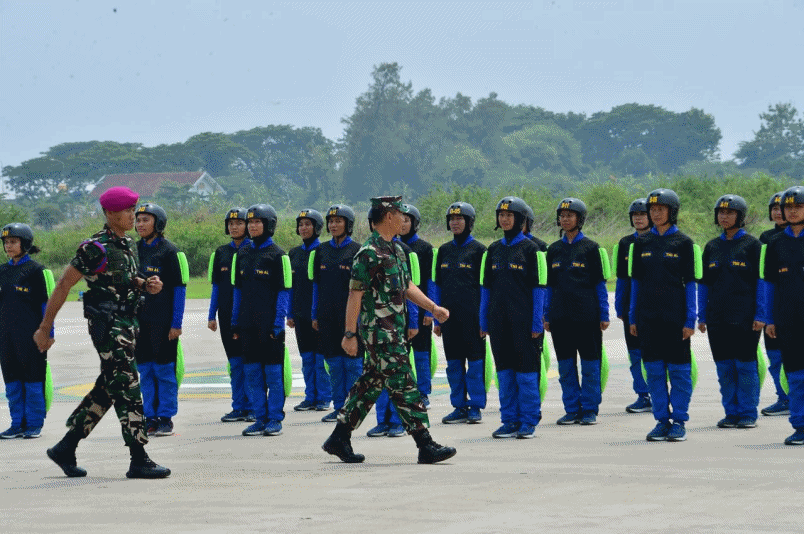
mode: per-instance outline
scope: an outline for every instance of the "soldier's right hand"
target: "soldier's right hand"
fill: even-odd
[[[765,332],[767,336],[773,339],[777,337],[776,333],[775,324],[767,324],[765,328]]]
[[[208,321],[208,327],[211,331],[215,332],[217,329],[217,321],[215,320],[212,320]]]
[[[635,337],[638,337],[637,330],[637,328],[635,324],[631,324],[629,330],[630,330],[630,334]]]
[[[313,320],[312,323],[312,328],[317,331],[319,330],[318,323],[318,321],[317,320]]]
[[[49,327],[46,331],[40,327],[36,331],[33,336],[33,339],[37,347],[40,352],[44,352],[48,350],[55,343],[55,339],[50,336]]]
[[[441,337],[441,333],[442,334],[440,325],[434,325],[433,328],[433,334],[434,334],[439,337]]]
[[[440,306],[435,306],[432,313],[436,320],[437,320],[441,323],[446,322],[449,318],[449,312],[447,309]]]
[[[289,328],[295,328],[295,323],[294,319],[287,319],[286,323]]]

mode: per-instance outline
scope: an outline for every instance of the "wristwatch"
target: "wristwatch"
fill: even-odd
[[[353,331],[350,331],[348,330],[344,332],[344,337],[347,339],[351,339],[355,337],[356,335],[357,334]]]

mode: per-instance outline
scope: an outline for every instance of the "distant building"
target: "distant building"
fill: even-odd
[[[95,186],[89,194],[96,200],[109,188],[117,186],[125,186],[137,192],[143,198],[153,198],[163,182],[172,182],[182,185],[187,185],[188,191],[205,197],[214,193],[226,194],[226,192],[206,171],[201,170],[194,172],[152,173],[117,174],[104,175]]]

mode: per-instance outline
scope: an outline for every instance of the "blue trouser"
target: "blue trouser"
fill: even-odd
[[[332,389],[330,376],[328,373],[324,364],[325,360],[324,356],[320,354],[315,354],[315,370],[316,376],[315,380],[316,392],[316,403],[320,405],[327,405],[332,399]]]
[[[481,359],[467,362],[468,364],[465,368],[463,360],[447,360],[447,376],[451,391],[450,396],[451,403],[454,408],[465,408],[470,407],[482,409],[486,407],[486,394],[484,376],[484,368],[485,362]]]
[[[784,401],[788,399],[788,395],[784,391],[781,385],[780,378],[780,373],[782,366],[782,355],[781,350],[767,350],[767,354],[769,361],[769,365],[768,370],[773,379],[778,399]]]
[[[377,422],[379,424],[385,423],[395,425],[402,424],[400,418],[394,405],[390,400],[389,394],[387,390],[383,389],[376,401],[375,406]]]
[[[688,412],[692,391],[691,364],[669,364],[662,360],[650,362],[643,361],[646,370],[647,380],[653,407],[653,414],[656,420],[666,422],[671,419],[678,422],[684,422],[689,419]],[[670,387],[668,392],[668,374],[669,376]],[[672,406],[672,414],[670,410]]]
[[[249,401],[256,420],[264,422],[268,422],[268,404],[266,394],[265,366],[260,363],[245,363],[244,368]]]
[[[748,417],[754,419],[758,417],[758,409],[760,390],[758,367],[758,363],[756,360],[748,362],[736,361],[737,381],[737,394],[738,414],[742,417]]]
[[[137,364],[140,376],[140,388],[142,393],[144,414],[146,418],[163,417],[171,418],[177,414],[178,408],[178,385],[176,379],[175,363],[159,364],[152,362],[144,362]]]
[[[640,396],[648,396],[649,392],[647,384],[643,376],[641,366],[642,358],[640,349],[629,349],[630,370],[633,381],[633,390]]]
[[[250,405],[248,401],[247,391],[245,377],[244,365],[242,357],[231,357],[229,360],[231,391],[232,391],[232,409],[238,411],[250,411]]]
[[[358,378],[362,374],[363,364],[363,358],[358,357],[338,356],[327,358],[330,375],[330,380],[332,388],[332,394],[333,406],[336,411],[343,407],[349,391]]]
[[[157,383],[157,403],[156,410],[157,416],[171,418],[177,414],[178,408],[178,385],[176,375],[175,363],[159,364],[154,364]]]
[[[264,365],[265,384],[267,391],[267,417],[269,421],[283,421],[285,415],[284,411],[285,395],[283,375],[283,364]]]
[[[601,387],[601,360],[587,360],[581,359],[581,381],[579,382],[576,358],[558,360],[559,374],[559,379],[562,389],[562,399],[566,413],[593,413],[597,415],[602,398]]]
[[[804,429],[804,370],[798,370],[798,371],[786,373],[789,388],[788,391],[790,415],[789,420],[792,426],[796,429]]]
[[[747,417],[756,419],[758,415],[757,408],[759,401],[759,379],[756,361],[746,362],[741,362],[737,360],[715,361],[716,365],[723,405],[727,416],[736,417]]]
[[[316,356],[314,352],[304,352],[300,354],[302,362],[302,372],[305,385],[305,402],[312,403],[316,403],[317,399],[316,382]]]
[[[8,402],[11,420],[11,428],[22,428],[25,415],[25,395],[24,384],[21,382],[11,382],[5,384],[5,391]]]
[[[430,362],[431,356],[430,352],[420,351],[422,352],[414,352],[414,357],[417,376],[417,387],[422,394],[428,395],[432,392],[431,381],[431,373]]]
[[[722,403],[727,417],[739,417],[739,412],[737,393],[737,377],[736,360],[715,361],[720,388]]]
[[[537,425],[541,419],[541,404],[539,386],[539,373],[535,372],[525,373],[509,370],[497,371],[499,386],[499,391],[501,422],[505,424],[515,424],[520,423],[524,424]]]
[[[25,427],[31,429],[36,428],[42,428],[46,414],[44,390],[44,382],[27,382],[24,384],[25,392]]]

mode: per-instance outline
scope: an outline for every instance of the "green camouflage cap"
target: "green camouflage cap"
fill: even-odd
[[[387,208],[396,209],[400,211],[405,212],[402,202],[402,196],[384,196],[382,197],[375,197],[371,198],[372,209],[379,208]]]

